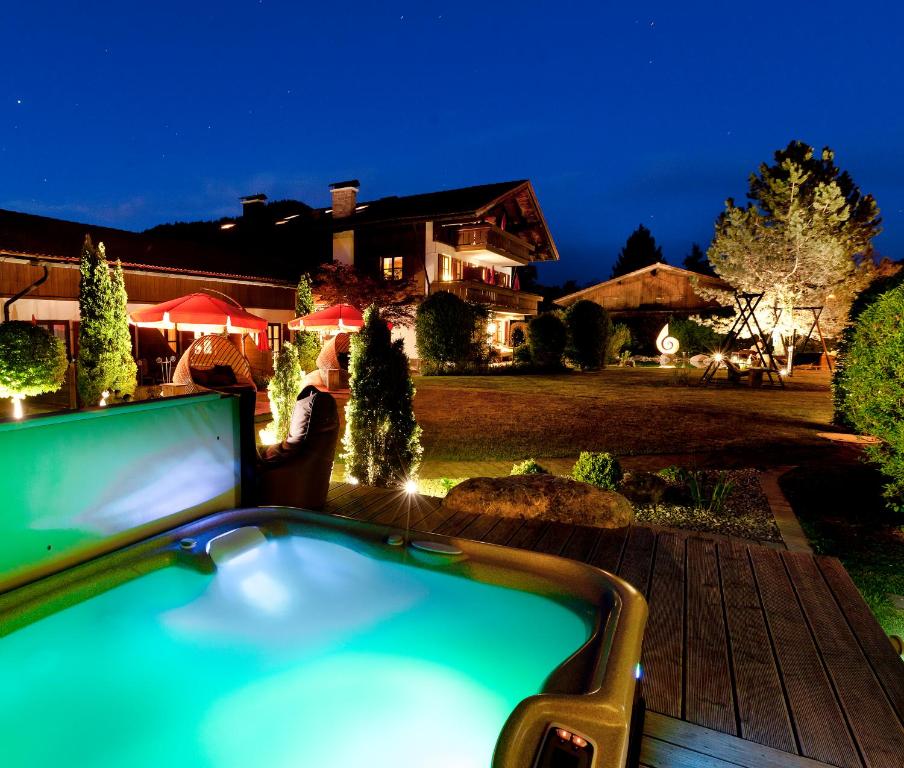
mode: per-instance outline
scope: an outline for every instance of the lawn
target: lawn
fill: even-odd
[[[659,454],[693,456],[702,464],[730,466],[795,463],[799,455],[827,448],[827,442],[816,433],[830,429],[831,401],[827,374],[798,372],[784,390],[717,385],[702,387],[694,385],[700,374],[694,371],[690,384],[682,382],[678,370],[611,368],[600,372],[536,376],[419,377],[416,381],[415,411],[422,430],[426,460],[483,460],[575,456],[582,450],[608,451],[623,456]]]
[[[722,385],[701,387],[683,382],[676,370],[611,368],[597,373],[568,373],[552,376],[422,377],[416,380],[417,393],[415,407],[427,460],[519,460],[527,458],[575,457],[581,450],[612,451],[633,468],[657,469],[667,465],[725,468],[799,466],[781,483],[817,552],[841,558],[887,633],[904,635],[904,613],[892,606],[888,593],[904,595],[904,523],[885,512],[878,471],[861,463],[858,447],[828,441],[817,433],[834,431],[828,374],[798,371],[783,390]],[[768,531],[754,535],[744,530],[723,530],[697,513],[685,520],[676,517],[669,525],[769,539]],[[743,524],[752,531],[761,521]]]

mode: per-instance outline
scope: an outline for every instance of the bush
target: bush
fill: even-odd
[[[302,384],[301,369],[299,365],[297,348],[291,343],[285,342],[274,355],[274,373],[267,387],[273,420],[273,432],[277,442],[283,442],[288,437],[292,413],[297,397],[301,390]]]
[[[425,373],[458,372],[482,365],[485,356],[487,311],[482,307],[469,304],[458,297],[446,291],[439,291],[427,297],[417,309],[415,323],[416,347]]]
[[[866,447],[867,455],[877,462],[886,478],[885,495],[893,507],[904,509],[904,418],[900,404],[904,401],[904,286],[898,286],[881,295],[861,313],[852,331],[844,365],[836,380],[836,388],[843,391],[843,415],[857,431],[879,438],[884,442]]]
[[[700,324],[690,319],[672,319],[668,322],[670,335],[679,341],[679,352],[689,355],[711,352],[721,347],[722,337],[711,328]]]
[[[365,310],[362,330],[352,338],[350,362],[350,396],[346,408],[346,429],[343,441],[346,476],[369,485],[380,486],[400,485],[416,477],[422,451],[419,438],[421,431],[416,422],[413,410],[414,387],[409,374],[408,359],[404,352],[402,339],[392,342],[389,328],[374,305]]]
[[[67,365],[64,343],[41,326],[21,321],[9,321],[0,324],[0,398],[27,397],[58,390],[65,377]]]
[[[537,367],[546,370],[561,368],[567,337],[566,326],[557,314],[551,313],[545,313],[531,319],[529,326],[529,345],[532,363]]]
[[[612,327],[607,339],[606,350],[606,361],[619,361],[621,358],[621,352],[632,345],[632,337],[630,329],[625,325],[621,323],[616,323]]]
[[[320,338],[316,332],[302,330],[295,332],[294,344],[297,360],[297,364],[300,369],[307,372],[314,370],[321,347]],[[296,301],[295,312],[298,317],[307,315],[313,312],[315,308],[312,286],[312,282],[308,274],[301,274],[296,290]]]
[[[510,472],[510,476],[536,474],[548,474],[548,470],[537,463],[535,459],[531,458],[514,464]]]
[[[600,305],[588,300],[580,300],[569,306],[566,311],[564,320],[567,331],[567,342],[566,355],[571,362],[582,370],[594,370],[606,365],[605,355],[611,326],[608,314]]]
[[[576,480],[589,483],[606,490],[615,490],[621,481],[623,473],[620,463],[616,457],[608,453],[581,452],[572,472],[572,477]]]
[[[899,286],[904,284],[904,269],[900,269],[894,275],[879,277],[855,298],[849,311],[849,324],[842,333],[838,345],[832,383],[833,391],[834,423],[849,429],[855,429],[846,414],[846,400],[847,394],[843,381],[848,353],[856,328],[856,322],[860,315],[883,294]]]
[[[513,348],[517,348],[525,344],[527,340],[524,327],[519,325],[513,328],[511,332],[511,344]]]

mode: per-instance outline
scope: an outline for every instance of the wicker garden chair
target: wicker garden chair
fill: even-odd
[[[213,371],[217,366],[230,368],[235,378],[234,384],[255,387],[249,362],[228,338],[216,335],[206,335],[195,340],[183,354],[178,363],[172,377],[173,383],[187,386],[190,393],[199,392],[212,388],[220,388],[204,380],[205,374]]]

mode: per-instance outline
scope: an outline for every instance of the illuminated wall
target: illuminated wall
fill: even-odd
[[[168,528],[176,524],[212,512],[239,506],[240,488],[238,399],[212,394],[191,397],[154,400],[107,408],[63,413],[0,424],[0,590]]]

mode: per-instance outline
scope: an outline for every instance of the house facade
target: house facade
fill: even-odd
[[[11,320],[28,320],[44,326],[63,341],[70,359],[77,357],[78,347],[80,257],[85,236],[105,245],[108,261],[122,261],[129,312],[203,289],[228,294],[250,311],[268,320],[268,336],[274,348],[283,340],[284,326],[293,317],[295,283],[244,269],[238,254],[226,249],[209,247],[201,243],[158,238],[143,234],[15,212],[0,210],[0,299],[4,304],[4,317]],[[193,334],[132,327],[133,349],[137,360],[144,360],[148,371],[153,372],[157,358],[180,354],[193,341]],[[270,361],[265,357],[259,360],[249,344],[248,353],[256,367],[266,370]]]
[[[672,318],[684,318],[718,311],[721,306],[717,301],[702,294],[701,287],[707,293],[715,291],[733,294],[733,288],[720,278],[694,272],[662,263],[656,263],[630,273],[588,287],[555,300],[555,304],[564,308],[580,300],[590,300],[602,306],[614,321],[628,325],[643,350],[653,351],[655,338],[662,326]]]
[[[331,184],[332,207],[318,209],[293,200],[269,202],[263,194],[242,198],[242,215],[213,221],[163,225],[141,233],[0,210],[0,301],[9,302],[8,319],[34,320],[62,339],[71,358],[77,355],[78,326],[79,260],[85,236],[105,244],[108,260],[122,262],[131,311],[203,289],[227,294],[251,312],[268,319],[270,348],[275,350],[288,334],[286,324],[294,316],[295,288],[299,276],[333,260],[384,281],[412,280],[423,297],[440,289],[488,306],[494,317],[487,329],[493,343],[503,349],[509,344],[511,322],[536,314],[540,296],[519,289],[518,267],[559,258],[530,181],[523,180],[432,193],[359,202],[357,181]],[[190,334],[134,328],[133,343],[136,357],[152,370],[157,357],[181,354],[194,337]],[[412,329],[397,328],[393,332],[404,338],[408,355],[417,357]],[[256,369],[267,370],[270,359],[248,346],[247,353]]]
[[[330,220],[332,260],[387,280],[413,279],[424,296],[444,290],[468,301],[483,304],[492,311],[487,330],[491,344],[504,353],[510,352],[512,323],[536,315],[542,296],[521,290],[518,269],[537,262],[558,260],[559,256],[531,183],[523,180],[403,197],[393,197],[358,203],[359,184],[356,180],[331,185],[333,206],[322,213]],[[410,356],[416,356],[411,329],[400,329]]]

